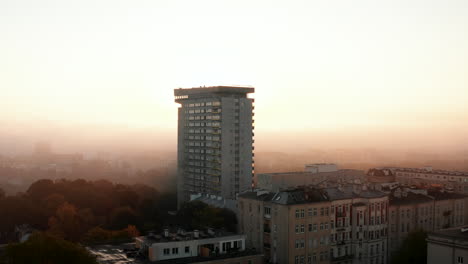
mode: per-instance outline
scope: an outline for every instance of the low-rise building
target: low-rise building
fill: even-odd
[[[148,259],[153,262],[160,263],[173,263],[175,260],[178,263],[208,263],[212,264],[219,263],[232,263],[259,264],[263,262],[263,256],[252,249],[246,249],[245,235],[228,233],[223,231],[208,229],[206,232],[197,230],[190,232],[186,232],[180,229],[172,233],[166,228],[162,234],[153,234],[136,238],[136,247],[142,252],[147,252]]]

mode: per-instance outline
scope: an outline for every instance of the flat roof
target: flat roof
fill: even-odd
[[[156,233],[151,231],[147,236],[143,236],[137,237],[137,239],[144,242],[153,244],[162,243],[175,242],[197,240],[209,239],[222,238],[235,237],[239,236],[242,237],[243,235],[225,231],[217,229],[212,229],[211,232],[203,230],[198,230],[198,237],[195,236],[195,230],[193,231],[187,232],[179,228],[178,231],[173,230],[173,232],[168,231],[168,237],[164,236],[164,232]]]
[[[462,227],[458,227],[460,228],[454,228],[444,229],[436,231],[429,233],[429,235],[434,236],[441,237],[456,238],[466,240],[468,243],[468,230],[464,232],[462,232]]]
[[[215,93],[242,93],[240,94],[254,93],[255,89],[254,87],[248,86],[202,86],[204,87],[182,88],[174,89],[174,95],[177,96],[192,95],[196,94]]]

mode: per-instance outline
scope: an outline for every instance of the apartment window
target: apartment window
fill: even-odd
[[[317,257],[315,252],[314,254],[313,252],[312,257],[313,262],[316,262],[317,261]]]
[[[178,248],[172,248],[172,254],[178,254]]]
[[[334,214],[335,212],[335,207],[333,206],[330,207],[331,214]]]
[[[296,234],[299,233],[299,225],[295,225],[295,232]]]
[[[313,232],[317,232],[317,224],[313,224]]]
[[[464,258],[460,256],[458,256],[457,259],[457,263],[459,264],[463,264],[464,262],[463,263],[464,259]]]
[[[325,209],[325,215],[328,216],[329,214],[329,209],[327,206]]]
[[[317,208],[313,208],[313,216],[317,216]]]
[[[325,230],[328,230],[328,223],[325,223],[324,226]]]
[[[300,248],[300,241],[299,240],[295,240],[295,248],[298,249]]]
[[[301,212],[301,218],[305,218],[305,209],[301,209],[300,214]]]
[[[299,256],[295,256],[295,264],[299,264]]]
[[[320,215],[323,216],[324,216],[324,208],[320,208]]]
[[[305,248],[305,241],[306,240],[302,239],[300,241],[300,248]]]
[[[308,231],[311,232],[312,232],[312,224],[308,224]]]
[[[185,248],[185,253],[189,253],[190,249],[187,245]]]
[[[323,230],[324,228],[324,227],[323,223],[320,223],[320,230]]]
[[[304,224],[301,224],[300,228],[300,232],[303,233],[305,232],[305,228]]]
[[[312,256],[309,254],[308,253],[307,262],[309,264],[313,263],[312,262]]]
[[[300,258],[300,264],[304,264],[305,262],[304,263],[305,259],[304,255],[301,255]]]
[[[300,217],[300,212],[298,208],[295,212],[295,217],[298,218]]]
[[[170,249],[168,248],[164,248],[163,251],[164,256],[165,255],[169,255],[170,253]]]
[[[308,211],[308,215],[309,217],[312,216],[312,208],[309,208]]]
[[[334,222],[332,219],[330,222],[330,229],[334,229]]]

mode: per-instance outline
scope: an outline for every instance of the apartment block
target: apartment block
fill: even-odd
[[[297,264],[314,263],[365,263],[374,264],[387,263],[386,243],[388,234],[387,229],[388,196],[383,192],[364,190],[357,191],[352,188],[322,188],[302,187],[275,192],[261,191],[243,193],[239,197],[239,231],[246,234],[246,245],[262,250],[266,260],[272,263],[293,263]]]
[[[390,193],[389,228],[389,249],[390,255],[399,249],[403,241],[411,231],[422,230],[428,232],[435,231],[447,228],[460,227],[464,226],[467,222],[468,218],[464,208],[468,207],[468,199],[466,195],[453,192],[448,192],[442,189],[436,190],[429,190],[410,188],[397,188]]]
[[[237,194],[252,187],[254,169],[253,162],[253,119],[254,99],[248,98],[248,94],[253,93],[255,88],[249,87],[221,86],[208,87],[180,89],[174,89],[175,101],[180,104],[178,111],[178,155],[177,178],[178,205],[191,199],[191,195],[207,194],[235,200]]]

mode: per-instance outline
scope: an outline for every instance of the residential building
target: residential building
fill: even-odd
[[[387,221],[388,199],[387,194],[377,191],[362,190],[356,191],[352,188],[343,187],[335,188],[322,188],[302,187],[277,192],[261,191],[247,192],[239,195],[239,231],[246,234],[246,245],[263,250],[266,260],[272,263],[293,263],[297,264],[314,263],[369,263],[374,264],[387,263]]]
[[[177,179],[178,205],[191,199],[191,195],[207,194],[235,200],[237,194],[252,187],[254,167],[253,158],[253,121],[254,99],[248,98],[248,94],[253,93],[255,88],[249,87],[221,86],[206,87],[174,90],[175,101],[180,104],[178,111],[178,156]]]
[[[391,171],[396,181],[403,185],[409,186],[432,187],[439,187],[456,191],[454,192],[464,193],[468,194],[468,172],[453,171],[441,170],[434,170],[431,166],[427,166],[422,168],[404,168],[394,167],[378,168],[381,169],[386,169]]]
[[[467,263],[468,259],[468,229],[464,228],[453,228],[436,231],[428,234],[427,243],[428,243],[427,250],[427,264],[437,264],[441,263],[454,264],[462,264]]]
[[[390,195],[389,224],[389,251],[390,255],[400,249],[402,242],[411,231],[422,230],[428,232],[440,230],[446,228],[461,227],[468,223],[467,211],[463,208],[468,208],[468,196],[461,194],[444,190],[405,188],[396,188]]]
[[[136,247],[142,252],[147,252],[148,259],[152,262],[159,263],[203,263],[208,264],[229,263],[258,264],[263,263],[263,256],[253,249],[246,249],[245,235],[234,234],[210,229],[206,231],[196,230],[189,232],[179,229],[175,232],[171,232],[166,228],[162,234],[151,234],[147,236],[138,237],[135,239]]]

